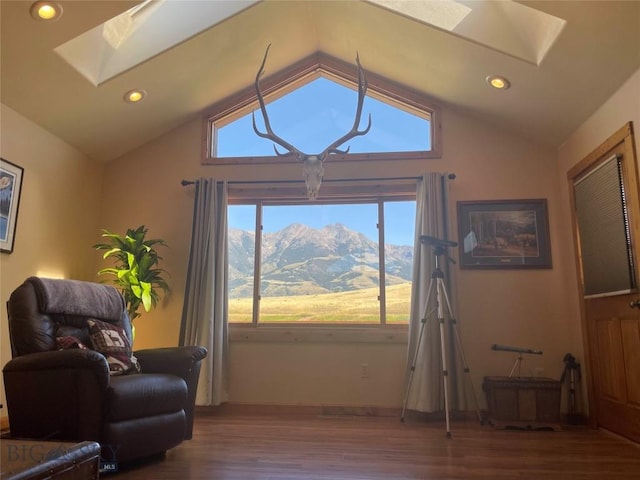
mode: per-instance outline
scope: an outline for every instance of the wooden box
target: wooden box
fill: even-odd
[[[556,429],[560,423],[561,382],[550,378],[499,377],[484,377],[483,389],[486,393],[488,409],[489,422],[499,428],[548,429]]]

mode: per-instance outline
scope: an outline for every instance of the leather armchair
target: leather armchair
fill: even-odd
[[[121,294],[111,286],[73,280],[58,280],[30,277],[12,293],[7,304],[12,357],[3,370],[11,436],[15,438],[54,439],[65,441],[95,441],[101,444],[103,461],[126,461],[162,453],[192,436],[194,406],[201,360],[208,354],[205,348],[196,346],[152,349],[133,351],[140,368],[126,372],[114,372],[106,356],[92,348],[60,349],[59,338],[77,338],[81,345],[92,346],[90,323],[104,322],[117,327],[131,341],[131,324]]]

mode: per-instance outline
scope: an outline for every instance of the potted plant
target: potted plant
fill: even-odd
[[[106,274],[113,276],[112,283],[119,288],[124,297],[131,322],[142,314],[139,311],[141,305],[147,313],[155,306],[160,297],[158,290],[169,291],[168,285],[163,278],[164,270],[156,267],[161,259],[153,246],[167,246],[162,239],[145,239],[148,229],[143,225],[135,229],[128,229],[124,236],[103,229],[102,236],[109,242],[93,245],[98,250],[104,250],[103,260],[113,256],[116,260],[116,266],[101,269],[97,274],[101,275]]]

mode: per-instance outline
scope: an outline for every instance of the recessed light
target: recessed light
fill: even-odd
[[[50,22],[58,20],[62,16],[63,10],[62,6],[58,2],[52,1],[36,1],[31,7],[30,11],[33,18],[40,21],[45,21]]]
[[[497,75],[491,75],[486,77],[486,82],[494,88],[501,90],[505,90],[510,88],[510,84],[509,80],[504,77]]]
[[[139,89],[135,89],[128,91],[124,96],[124,100],[129,103],[137,103],[143,100],[146,95],[146,94],[145,90]]]

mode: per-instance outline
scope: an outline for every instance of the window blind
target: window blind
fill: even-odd
[[[627,292],[635,287],[632,260],[628,218],[625,200],[620,157],[614,155],[584,176],[574,182],[577,221],[583,268],[584,296],[592,296]]]

